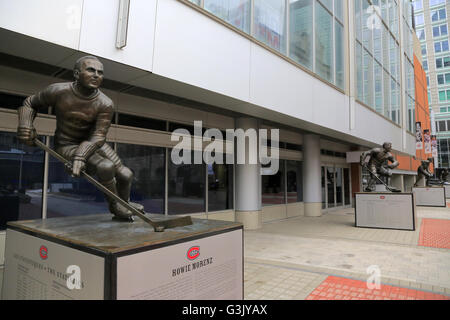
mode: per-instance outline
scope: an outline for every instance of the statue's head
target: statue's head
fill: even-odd
[[[384,142],[386,143],[383,143],[383,148],[386,152],[390,152],[392,149],[392,143],[388,142]]]
[[[103,65],[97,57],[91,56],[84,56],[76,61],[74,68],[74,76],[77,82],[82,86],[89,89],[98,89],[102,83],[103,79]]]

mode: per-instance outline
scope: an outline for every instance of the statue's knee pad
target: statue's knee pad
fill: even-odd
[[[117,179],[121,181],[131,182],[133,180],[134,174],[128,167],[122,166],[121,167],[117,169]]]
[[[96,168],[97,176],[102,180],[109,180],[114,178],[116,172],[115,171],[115,167],[113,162],[107,159],[104,159],[97,164]]]

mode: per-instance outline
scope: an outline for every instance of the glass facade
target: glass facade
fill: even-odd
[[[16,133],[0,132],[0,213],[0,230],[5,229],[8,221],[35,219],[41,218],[42,204],[42,193],[44,169],[44,153],[35,147],[28,147],[19,142],[16,137]]]
[[[48,176],[47,209],[47,218],[67,216],[75,216],[92,214],[109,213],[108,205],[102,193],[85,179],[72,177],[66,170],[63,164],[53,157],[49,157]],[[50,139],[50,147],[54,149],[53,142],[53,136]]]
[[[130,144],[117,143],[117,153],[124,165],[131,169],[134,174],[134,178],[130,195],[130,200],[144,205],[147,212],[154,214],[164,214],[165,176],[165,148]]]
[[[208,176],[208,212],[227,210],[233,208],[233,166],[224,164],[207,164]]]
[[[262,175],[261,178],[262,206],[268,206],[285,204],[303,202],[303,186],[302,163],[303,162],[290,160],[280,160],[280,164],[279,171],[274,175]]]
[[[401,102],[401,86],[400,63],[401,59],[399,31],[399,2],[395,0],[374,1],[368,0],[354,0],[355,49],[356,68],[355,73],[355,86],[357,99],[397,124],[401,124],[400,110]],[[406,4],[405,7],[409,9],[403,20],[406,26],[404,30],[404,44],[406,57],[412,62],[412,12]],[[414,99],[413,88],[408,91]],[[408,130],[412,130],[408,123]]]
[[[343,168],[335,166],[323,166],[322,169],[322,209],[333,208],[337,208],[350,205],[351,201],[350,170],[347,168]]]
[[[197,213],[205,211],[205,193],[206,189],[205,170],[205,166],[202,164],[174,164],[171,160],[168,163],[168,213],[171,215],[185,213]],[[191,159],[194,159],[194,155],[192,151]]]
[[[302,162],[294,161],[286,161],[286,181],[287,187],[286,192],[287,190],[287,203],[294,203],[303,201],[303,183],[302,166]]]
[[[210,0],[191,1],[234,27],[239,29],[267,46],[310,70],[325,80],[342,89],[345,87],[345,53],[344,20],[345,3],[341,0]]]

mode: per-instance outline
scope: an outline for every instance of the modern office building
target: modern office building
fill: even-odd
[[[450,2],[445,0],[415,0],[413,3],[417,37],[418,37],[421,43],[421,50],[423,57],[423,65],[427,75],[428,91],[429,104],[434,113],[435,126],[433,132],[437,136],[438,144],[438,159],[437,164],[439,168],[449,168],[449,150],[448,139],[450,136],[450,121],[450,64],[449,33],[448,26],[449,18]]]
[[[361,190],[364,173],[350,155],[390,141],[402,164],[395,172],[394,183],[405,189],[413,185],[418,161],[427,155],[415,153],[415,119],[429,120],[420,46],[414,39],[411,1],[270,0],[200,1],[172,0],[14,0],[0,0],[0,201],[2,230],[8,220],[44,218],[107,212],[107,207],[102,195],[86,182],[69,176],[62,165],[38,149],[20,145],[15,135],[17,128],[17,109],[26,97],[55,82],[72,81],[74,62],[86,54],[98,56],[105,65],[105,79],[102,91],[114,101],[116,112],[107,140],[136,175],[130,200],[142,203],[148,212],[168,215],[191,214],[204,218],[241,221],[247,229],[259,228],[265,222],[300,216],[319,216],[328,210],[352,206],[352,193]],[[172,149],[179,142],[171,140],[173,130],[183,128],[194,135],[194,121],[202,121],[203,129],[279,129],[279,171],[273,175],[260,175],[267,167],[261,164],[174,164],[171,160]],[[35,125],[40,138],[52,147],[56,120],[53,109],[49,108],[36,116]],[[209,142],[191,145],[192,154],[198,154]],[[234,148],[226,148],[223,155],[234,157]],[[256,154],[258,149],[247,148],[248,157]],[[224,136],[223,145],[234,144]],[[273,136],[267,139],[274,146]]]

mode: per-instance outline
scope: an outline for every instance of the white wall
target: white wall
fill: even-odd
[[[153,72],[162,76],[226,95],[245,101],[249,101],[250,57],[250,48],[251,44],[248,40],[202,14],[175,0],[167,0],[165,1],[158,1]]]
[[[75,49],[79,47],[79,41],[81,21],[81,16],[83,8],[83,0],[12,0],[0,0],[0,27],[24,34],[50,42]]]
[[[149,71],[152,71],[152,62],[155,26],[156,6],[157,0],[135,0],[131,1],[130,5],[127,42],[127,46],[122,49],[116,49],[116,45],[117,26],[119,10],[119,0],[84,0],[81,32],[80,37],[79,50],[118,62]]]

